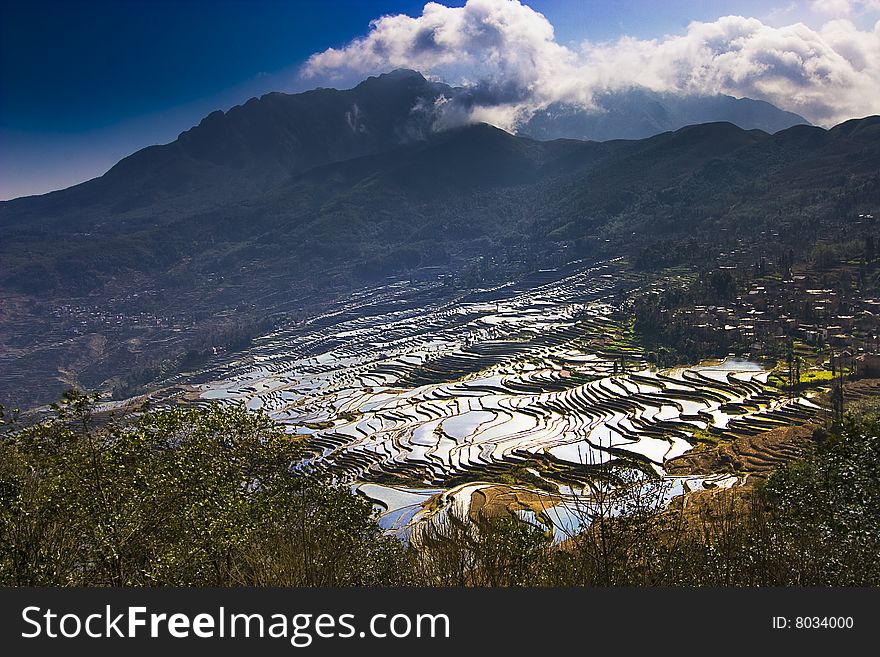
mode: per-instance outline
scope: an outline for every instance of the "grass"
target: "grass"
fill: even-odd
[[[814,369],[804,370],[802,366],[799,382],[802,385],[809,386],[818,384],[829,383],[834,379],[834,375],[830,370],[820,369]],[[788,387],[788,368],[786,364],[780,362],[768,378],[768,384],[780,389],[784,389]],[[846,375],[847,371],[845,368],[844,372]]]
[[[311,422],[307,422],[302,425],[308,428],[314,430],[323,430],[331,428],[335,425],[333,420],[325,420],[323,421]]]
[[[509,471],[489,478],[508,485],[520,485],[533,486],[539,489],[553,493],[557,492],[556,487],[548,480],[536,475],[523,466],[514,467]]]
[[[809,384],[821,382],[829,382],[833,380],[834,376],[829,370],[811,370],[806,372],[801,372],[800,382],[803,384]]]
[[[719,436],[705,429],[696,428],[690,440],[696,441],[699,444],[714,446],[718,445],[723,439]]]

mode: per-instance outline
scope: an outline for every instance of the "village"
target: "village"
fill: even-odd
[[[755,262],[753,251],[745,247],[731,249],[719,255],[715,270],[690,283],[689,295],[666,294],[657,304],[656,317],[646,323],[642,309],[642,324],[655,324],[682,352],[726,349],[739,355],[788,363],[798,374],[790,384],[810,383],[829,378],[840,368],[850,376],[873,377],[880,375],[880,293],[876,278],[879,269],[874,255],[873,238],[864,237],[864,252],[847,260],[828,258],[821,246],[814,250],[812,261],[793,263],[791,254],[778,256],[775,261],[761,257]],[[859,214],[857,225],[873,225],[873,214]]]

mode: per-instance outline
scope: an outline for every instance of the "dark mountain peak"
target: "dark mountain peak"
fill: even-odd
[[[816,148],[824,144],[828,136],[828,131],[820,127],[807,125],[797,125],[778,132],[773,135],[776,144],[781,147],[788,148],[807,148],[811,147]]]
[[[267,166],[274,180],[327,163],[392,148],[423,134],[427,127],[427,117],[420,117],[412,110],[426,100],[432,101],[441,86],[431,83],[415,71],[400,69],[369,79],[348,90],[318,89],[296,94],[273,93],[254,98],[225,112],[212,112],[199,125],[181,134],[178,141],[184,150],[195,159],[235,168],[259,167],[265,176]]]
[[[832,128],[829,132],[830,135],[837,138],[864,138],[869,136],[876,137],[880,132],[880,116],[876,115],[872,115],[859,119],[852,119],[844,122]]]
[[[684,168],[693,168],[717,158],[725,158],[742,149],[772,138],[769,134],[759,130],[745,130],[729,122],[713,122],[688,126],[643,140],[630,142],[635,149],[632,161],[647,162],[664,162],[666,167],[672,165]]]
[[[760,129],[744,129],[730,122],[724,121],[693,125],[681,129],[675,133],[685,139],[703,152],[708,153],[715,151],[726,155],[740,148],[753,145],[770,139],[771,135]]]
[[[477,142],[520,141],[524,138],[517,139],[510,133],[500,128],[484,122],[480,122],[451,128],[443,132],[441,139],[447,141],[451,141],[472,140]]]
[[[225,112],[221,110],[215,110],[203,118],[198,125],[201,126],[210,126],[215,124],[219,124],[225,116]],[[249,102],[256,100],[252,98]]]
[[[388,153],[371,156],[361,161],[333,165],[307,175],[319,181],[333,170],[345,169],[347,174],[388,185],[423,198],[432,198],[480,188],[517,185],[535,180],[538,169],[552,149],[551,145],[515,136],[499,128],[483,123],[457,127],[436,133],[422,142]]]
[[[755,129],[751,130],[744,129],[728,121],[715,121],[685,126],[674,131],[675,134],[695,140],[700,140],[709,138],[726,137],[739,137],[747,135],[751,133],[764,133],[764,131]]]
[[[354,88],[379,84],[397,84],[401,82],[418,83],[426,83],[428,82],[422,74],[415,70],[403,68],[399,68],[391,71],[374,76],[370,76],[360,83]]]

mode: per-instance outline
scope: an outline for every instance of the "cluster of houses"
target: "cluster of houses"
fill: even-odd
[[[148,296],[149,292],[140,294],[136,293],[123,297],[110,299],[108,303],[100,306],[84,304],[60,304],[49,311],[55,329],[71,335],[79,335],[106,331],[110,329],[169,328],[180,323],[176,318],[147,311],[123,310],[127,307],[136,306],[139,296]]]
[[[859,284],[859,274],[857,265],[842,265],[833,272],[818,272],[806,269],[790,271],[785,276],[777,274],[756,277],[732,300],[723,304],[686,306],[672,311],[674,320],[696,328],[728,332],[730,339],[726,342],[739,345],[754,356],[780,354],[780,346],[798,342],[818,352],[861,359],[863,363],[870,361],[880,374],[880,356],[868,359],[864,356],[880,353],[880,297],[865,295]],[[723,265],[728,269],[736,269],[737,265]]]

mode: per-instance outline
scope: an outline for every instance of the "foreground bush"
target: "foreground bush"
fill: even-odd
[[[404,549],[397,541],[384,536],[373,521],[371,504],[347,491],[307,477],[292,477],[288,468],[302,455],[299,445],[265,415],[236,408],[181,409],[144,411],[128,422],[93,414],[93,399],[72,393],[56,406],[52,418],[31,427],[8,427],[0,443],[0,583],[10,585],[94,585],[105,586],[172,585],[361,585],[397,582],[399,572],[394,566]]]

